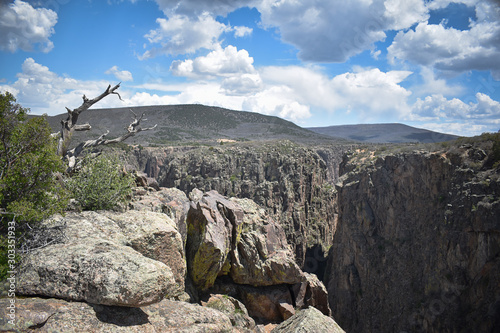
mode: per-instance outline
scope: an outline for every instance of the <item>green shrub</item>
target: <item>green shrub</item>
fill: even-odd
[[[8,222],[15,220],[15,238],[18,239],[21,234],[28,229],[27,225],[34,227],[36,223],[57,212],[62,212],[67,205],[68,196],[60,182],[56,181],[55,174],[62,172],[65,168],[60,158],[56,154],[57,141],[50,136],[51,130],[45,117],[36,117],[28,118],[27,114],[30,110],[19,105],[11,93],[0,93],[0,211],[3,211],[0,218],[0,280],[4,279],[7,268],[7,250],[10,249],[8,245]]]
[[[15,99],[9,92],[0,95],[0,208],[18,215],[18,221],[38,221],[56,212],[63,210],[67,204],[61,184],[57,182],[54,174],[64,170],[64,164],[55,152],[57,143],[50,135],[51,131],[45,117],[35,117],[28,119],[26,114],[30,111],[15,103]]]
[[[84,210],[105,210],[116,209],[119,204],[125,202],[131,194],[132,187],[134,184],[134,179],[132,175],[123,173],[119,160],[115,157],[106,155],[101,155],[95,158],[87,156],[83,159],[79,171],[70,178],[67,182],[67,186],[75,198]]]

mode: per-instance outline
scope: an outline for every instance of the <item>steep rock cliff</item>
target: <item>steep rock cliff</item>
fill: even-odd
[[[301,146],[288,141],[264,143],[243,143],[213,147],[191,147],[137,148],[130,155],[130,162],[157,180],[160,186],[178,188],[187,194],[196,188],[205,191],[215,190],[223,195],[251,199],[268,209],[285,230],[289,242],[293,247],[299,265],[303,267],[307,249],[319,244],[326,249],[331,245],[336,221],[334,183],[338,176],[338,166],[341,161],[344,148],[331,146],[316,148]]]
[[[387,154],[380,156],[360,152],[345,159],[341,167],[342,176],[337,187],[338,195],[339,222],[329,254],[326,279],[330,305],[337,321],[347,332],[455,332],[472,331],[491,332],[500,330],[500,193],[499,166],[493,167],[496,152],[491,142],[474,142],[455,146],[432,153],[421,151]]]

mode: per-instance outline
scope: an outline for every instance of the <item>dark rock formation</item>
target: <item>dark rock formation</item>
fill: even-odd
[[[338,186],[339,221],[328,260],[327,286],[331,308],[336,320],[346,331],[359,332],[457,332],[472,331],[491,332],[500,330],[500,204],[500,192],[499,167],[491,168],[491,142],[484,149],[476,145],[453,146],[449,149],[433,153],[419,151],[382,156],[355,154],[342,165],[343,176]]]

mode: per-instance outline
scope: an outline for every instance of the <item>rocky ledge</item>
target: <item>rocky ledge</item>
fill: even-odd
[[[137,188],[129,207],[120,212],[101,211],[95,212],[69,212],[64,216],[55,216],[42,222],[42,230],[50,234],[51,230],[62,230],[62,236],[48,246],[32,250],[20,264],[16,292],[24,297],[17,300],[16,327],[9,326],[7,312],[8,299],[0,299],[0,328],[4,330],[25,331],[29,330],[56,331],[62,327],[68,331],[146,332],[265,332],[274,327],[273,332],[289,332],[288,328],[283,329],[276,325],[285,321],[311,323],[321,319],[327,331],[338,332],[339,328],[331,317],[326,288],[314,275],[302,272],[295,262],[294,254],[286,239],[283,229],[263,209],[250,199],[227,198],[214,191],[204,192],[194,190],[187,196],[178,189],[152,187],[146,179],[145,186]],[[313,311],[299,310],[317,308]]]

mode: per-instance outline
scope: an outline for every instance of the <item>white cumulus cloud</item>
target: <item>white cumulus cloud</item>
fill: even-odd
[[[215,20],[210,14],[206,12],[195,18],[182,15],[174,15],[168,18],[158,18],[156,21],[159,27],[145,35],[150,44],[157,45],[148,50],[138,58],[143,59],[153,58],[161,54],[174,55],[193,53],[200,49],[214,50],[220,45],[219,38],[222,33],[231,29],[231,28]]]
[[[124,70],[118,70],[120,69],[116,66],[113,66],[104,73],[107,74],[113,75],[119,80],[123,82],[129,81],[133,81],[133,77],[131,72]]]
[[[450,27],[446,27],[442,24],[430,24],[426,22],[421,22],[413,29],[398,32],[392,44],[388,49],[388,56],[391,61],[400,60],[408,60],[415,63],[427,66],[433,66],[439,70],[457,72],[473,70],[491,70],[496,77],[500,71],[500,21],[500,6],[493,1],[487,1],[478,2],[475,6],[477,20],[470,23],[470,30],[460,30]]]
[[[300,122],[301,120],[309,118],[311,115],[309,106],[299,103],[294,96],[294,91],[290,87],[284,86],[273,86],[245,99],[242,105],[243,109],[268,115],[273,115],[296,122]]]
[[[401,117],[410,111],[406,100],[412,93],[400,85],[412,72],[406,71],[395,71],[383,72],[378,69],[360,69],[355,72],[344,73],[330,78],[318,69],[292,66],[288,67],[264,67],[260,72],[264,82],[287,86],[292,89],[295,100],[305,105],[313,106],[331,112],[340,112],[353,111],[358,115],[359,121],[364,122],[375,119],[381,115],[397,118]]]
[[[234,46],[230,45],[223,49],[219,47],[205,56],[198,57],[193,60],[189,59],[184,61],[174,61],[171,66],[171,70],[174,75],[190,77],[206,77],[229,76],[236,74],[252,73],[256,72],[253,66],[253,59],[245,49],[239,50]]]
[[[54,48],[53,42],[49,39],[54,32],[54,27],[57,22],[57,14],[53,11],[49,9],[32,7],[29,3],[17,0],[10,4],[4,1],[0,3],[0,50],[5,50],[13,53],[19,49],[26,51],[33,51],[37,45],[42,52],[48,52]]]
[[[450,100],[441,95],[434,95],[428,96],[424,99],[417,99],[412,108],[412,120],[419,120],[423,121],[428,120],[442,121],[457,120],[469,121],[472,124],[500,124],[500,103],[492,99],[488,95],[481,93],[475,95],[476,103],[472,102],[466,103],[456,98]]]
[[[252,34],[253,30],[254,29],[244,26],[236,26],[233,28],[235,37],[242,37],[249,36]]]
[[[18,102],[25,107],[31,108],[35,114],[47,113],[49,115],[61,114],[66,112],[66,107],[72,109],[81,105],[84,93],[89,98],[100,95],[106,88],[109,83],[104,81],[81,81],[68,77],[61,76],[49,70],[49,68],[38,63],[31,58],[27,58],[22,65],[22,71],[17,74],[17,80],[13,83],[0,85],[0,91],[8,91],[14,94]],[[99,103],[99,107],[116,107],[123,106],[123,102],[113,96],[105,99]],[[122,98],[126,95],[122,93]]]

